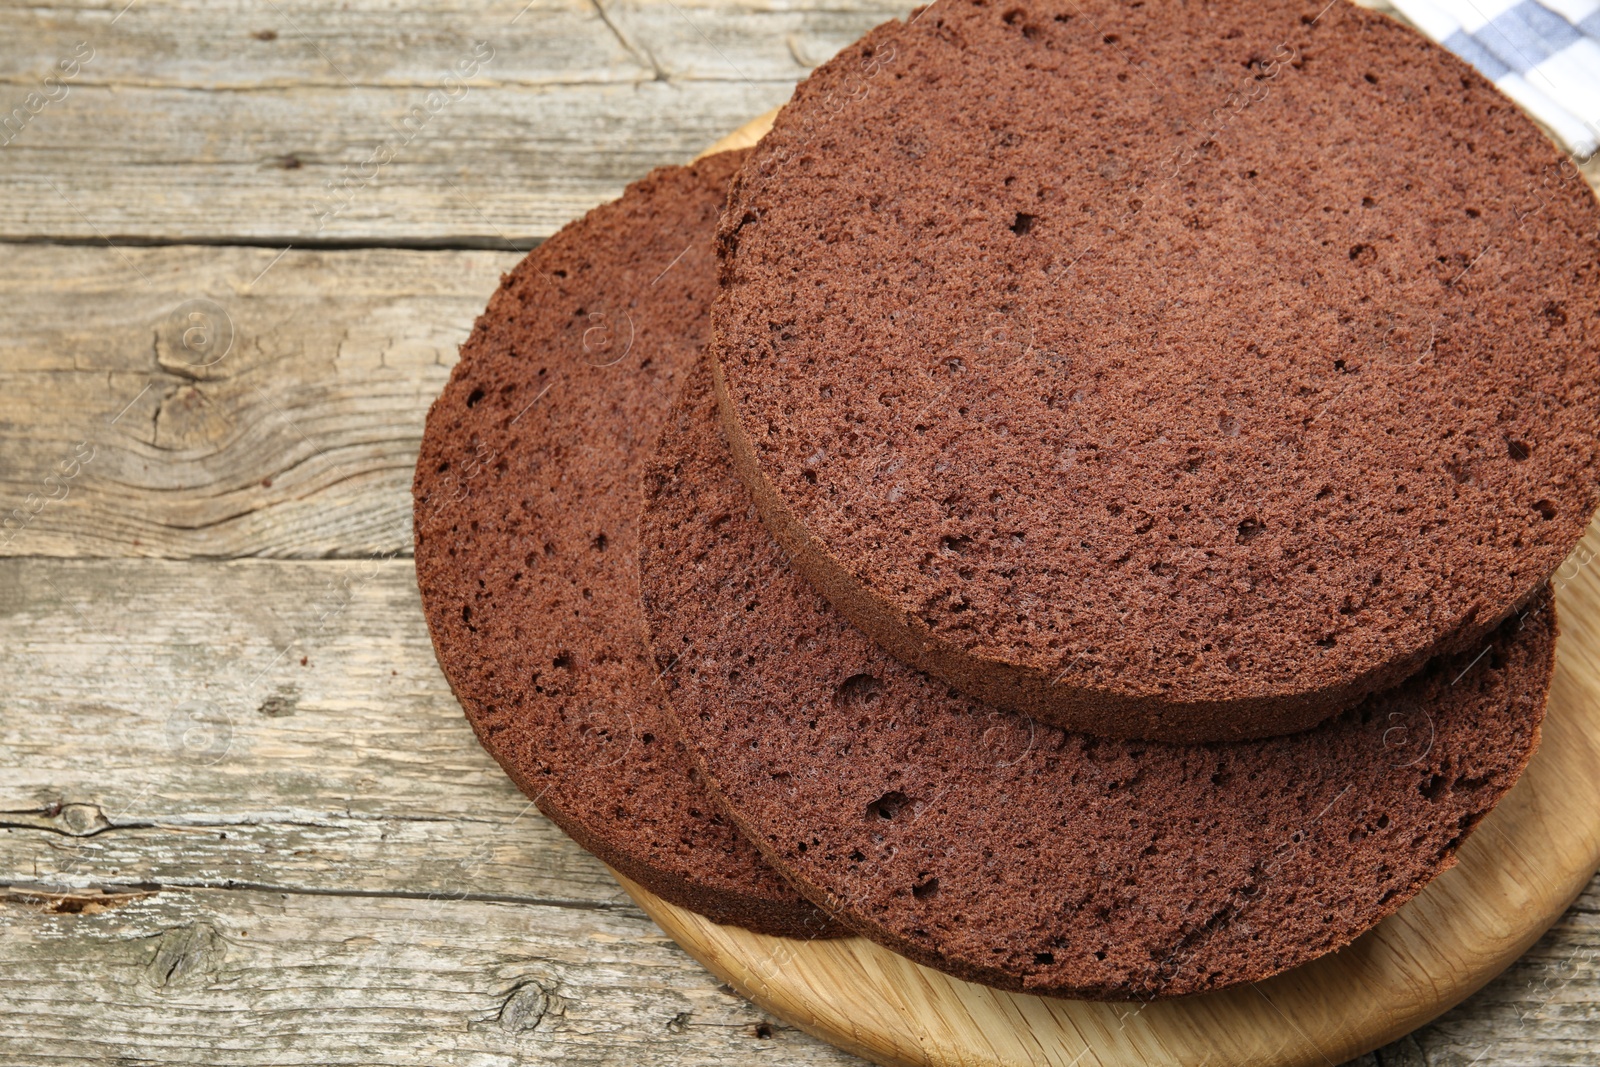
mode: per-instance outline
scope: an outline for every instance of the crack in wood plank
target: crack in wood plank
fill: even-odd
[[[229,879],[220,882],[200,880],[182,881],[100,883],[66,888],[56,885],[15,881],[0,883],[0,890],[21,902],[35,900],[48,904],[59,899],[65,901],[115,901],[108,906],[156,894],[200,891],[263,892],[287,895],[366,899],[465,901],[587,911],[643,913],[625,896],[619,893],[614,900],[595,900],[453,890],[415,891],[393,888],[370,890],[331,887],[311,888],[266,882],[248,882]],[[59,914],[82,909],[46,907]]]

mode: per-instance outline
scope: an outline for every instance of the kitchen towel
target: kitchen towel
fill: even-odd
[[[1600,147],[1600,0],[1389,0],[1395,10],[1421,31],[1468,62],[1552,132],[1573,155],[1585,160]]]

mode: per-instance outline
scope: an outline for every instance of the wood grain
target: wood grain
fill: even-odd
[[[1098,1067],[1197,1067],[1217,1060],[1239,1067],[1331,1064],[1369,1051],[1418,1027],[1468,996],[1522,955],[1568,908],[1600,867],[1600,602],[1600,568],[1587,566],[1600,552],[1600,526],[1595,527],[1557,578],[1562,635],[1542,745],[1522,779],[1461,848],[1459,861],[1406,906],[1348,948],[1266,980],[1210,994],[1146,1003],[1111,1004],[1057,1000],[987,989],[912,963],[864,939],[800,942],[722,926],[662,901],[619,876],[627,891],[679,944],[746,995],[781,1018],[881,1064],[910,1067],[976,1064],[1009,1067],[1078,1063]]]
[[[104,6],[57,4],[19,9],[0,42],[0,115],[17,108],[82,41],[93,51],[60,100],[45,105],[0,153],[0,240],[229,241],[276,244],[340,241],[527,247],[657,165],[684,162],[723,133],[787,99],[797,78],[874,25],[905,13],[911,5],[864,2],[729,5],[701,0],[540,0],[518,17],[527,0],[437,0],[401,8],[375,0],[333,6],[298,0],[207,4],[154,0],[135,5],[113,25]],[[442,100],[433,95],[480,41],[493,52]],[[421,106],[427,121],[406,121]]]
[[[0,675],[8,679],[0,735],[7,770],[0,780],[0,870],[10,880],[68,889],[110,884],[186,887],[256,885],[298,892],[466,892],[487,899],[617,906],[618,892],[601,867],[540,816],[479,748],[435,663],[409,561],[272,563],[0,560]]]
[[[426,409],[446,381],[460,344],[503,273],[521,257],[516,252],[315,251],[196,247],[124,249],[22,245],[0,259],[0,395],[0,554],[80,556],[360,556],[411,552],[409,485]],[[218,358],[186,350],[172,310],[206,300],[211,329],[232,334],[231,348]],[[82,441],[92,457],[63,481],[59,465],[77,455]]]
[[[6,1065],[140,1063],[216,1065],[419,1064],[501,1067],[519,1063],[636,1066],[649,1061],[718,1066],[764,1062],[835,1067],[858,1061],[764,1015],[710,977],[634,910],[614,912],[456,900],[312,895],[251,890],[135,894],[96,910],[13,893],[0,906],[0,1062]]]
[[[308,0],[142,0],[127,11],[90,0],[49,0],[7,9],[8,38],[1,45],[0,85],[28,86],[54,72],[57,60],[88,40],[96,50],[76,81],[96,85],[179,88],[204,91],[264,88],[432,87],[474,40],[491,40],[497,55],[473,82],[533,87],[555,84],[630,85],[664,76],[675,81],[752,79],[790,82],[881,21],[904,14],[911,5],[874,0],[732,4],[716,0],[538,0],[413,0],[401,6],[381,0],[347,0],[335,6]]]

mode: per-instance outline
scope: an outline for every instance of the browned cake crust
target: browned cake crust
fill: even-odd
[[[1422,674],[1305,733],[1265,740],[1188,745],[1104,739],[1066,732],[976,703],[896,660],[854,629],[794,572],[757,518],[727,456],[706,374],[689,384],[647,475],[641,541],[643,590],[655,648],[683,734],[733,819],[798,886],[859,932],[922,963],[1001,988],[1087,998],[1173,997],[1262,978],[1344,945],[1405,903],[1453,860],[1458,845],[1520,775],[1537,744],[1553,662],[1555,609],[1547,591],[1473,650],[1432,664]]]
[[[1471,647],[1537,590],[1576,543],[1594,510],[1600,211],[1576,171],[1505,98],[1455,57],[1376,13],[1316,1],[953,0],[874,31],[805,81],[739,176],[719,233],[724,287],[714,314],[720,391],[734,458],[769,528],[836,608],[901,658],[989,701],[1097,734],[1200,741],[1299,730],[1414,672],[1433,654]]]
[[[721,922],[795,937],[832,936],[838,930],[773,872],[712,806],[674,733],[647,652],[638,595],[636,539],[641,471],[684,370],[703,352],[715,282],[712,230],[741,151],[655,172],[545,242],[506,276],[465,344],[448,384],[430,411],[413,487],[418,582],[438,659],[482,744],[544,812],[590,852],[658,895]]]

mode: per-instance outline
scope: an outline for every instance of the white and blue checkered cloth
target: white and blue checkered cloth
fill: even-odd
[[[1474,66],[1506,95],[1548,128],[1574,155],[1586,159],[1600,147],[1600,0],[1387,0],[1395,9],[1427,35]]]

